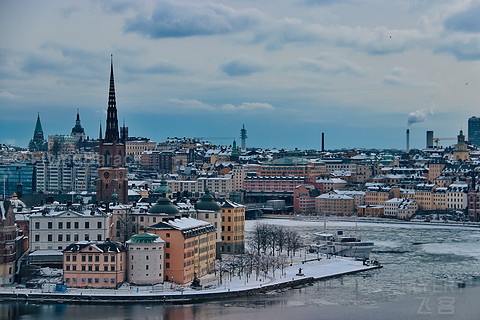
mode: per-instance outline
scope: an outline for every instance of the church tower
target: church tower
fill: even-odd
[[[126,163],[126,149],[125,136],[120,137],[119,132],[116,103],[113,67],[113,56],[111,59],[110,82],[105,135],[102,140],[100,128],[99,147],[99,163],[97,185],[97,192],[96,197],[98,202],[111,203],[113,194],[118,195],[118,202],[124,204],[128,203],[128,187]]]

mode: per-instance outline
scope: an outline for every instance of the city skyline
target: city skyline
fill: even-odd
[[[37,112],[40,116],[45,135],[71,133],[78,107],[86,135],[98,139],[99,122],[106,119],[110,54],[114,54],[119,122],[125,120],[131,135],[148,137],[158,142],[168,137],[233,137],[238,141],[242,124],[248,131],[247,147],[321,149],[321,133],[325,132],[325,149],[356,147],[405,149],[405,131],[410,128],[410,148],[425,148],[425,132],[432,129],[437,137],[456,137],[461,128],[467,134],[467,119],[478,114],[478,85],[480,81],[480,5],[473,1],[399,1],[384,3],[373,1],[353,1],[301,0],[266,3],[225,1],[203,2],[148,1],[139,3],[126,1],[106,3],[65,1],[25,2],[4,1],[0,6],[2,40],[0,66],[0,142],[26,147],[33,134]],[[212,141],[229,145],[232,141]]]

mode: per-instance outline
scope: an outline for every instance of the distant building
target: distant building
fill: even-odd
[[[360,217],[366,217],[368,216],[374,218],[378,218],[383,216],[384,214],[384,206],[382,205],[361,205],[357,207],[357,216]]]
[[[316,214],[321,215],[328,214],[326,215],[348,216],[352,216],[355,212],[355,201],[353,197],[331,193],[327,193],[316,197],[315,203],[316,209]]]
[[[205,221],[213,225],[216,229],[216,233],[215,237],[216,243],[216,254],[217,258],[220,258],[221,251],[222,237],[222,228],[223,224],[222,219],[222,209],[218,203],[214,199],[207,189],[205,193],[195,205],[196,219],[200,220]]]
[[[32,140],[30,140],[28,148],[31,151],[47,151],[47,144],[45,140],[43,131],[39,115],[38,113],[37,117],[36,124],[33,137]]]
[[[35,168],[32,164],[16,163],[18,164],[0,165],[0,198],[4,199],[4,195],[8,198],[12,196],[15,192],[19,197],[23,194],[33,194],[36,190],[36,172]]]
[[[93,288],[118,288],[125,280],[127,256],[126,255],[126,249],[122,244],[109,241],[83,241],[68,245],[63,252],[63,275],[64,283],[70,287]]]
[[[66,155],[75,153],[77,142],[76,138],[72,136],[68,135],[48,135],[48,152],[56,156],[60,154]]]
[[[86,139],[86,135],[84,129],[81,125],[79,113],[78,109],[77,108],[77,112],[76,123],[74,127],[73,127],[71,132],[71,136],[75,138],[76,146],[77,146],[81,145],[78,143]]]
[[[474,117],[469,118],[468,121],[468,141],[472,144],[478,147],[480,146],[480,117],[472,116]]]
[[[307,184],[303,184],[296,187],[294,191],[294,213],[307,214],[311,214],[315,213],[315,198],[320,195],[320,190],[316,186]]]
[[[459,130],[461,131],[457,137],[457,143],[453,151],[454,160],[459,160],[464,161],[469,160],[469,153],[466,142],[465,141],[465,137],[463,133],[463,130]]]

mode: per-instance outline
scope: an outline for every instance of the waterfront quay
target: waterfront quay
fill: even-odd
[[[261,294],[271,291],[280,290],[305,285],[313,282],[360,272],[381,268],[381,265],[367,265],[360,261],[342,257],[333,257],[329,259],[312,255],[307,255],[304,260],[297,260],[282,271],[278,270],[278,277],[262,275],[258,276],[252,275],[250,279],[234,277],[230,280],[226,275],[221,283],[216,279],[206,277],[201,281],[205,283],[200,290],[168,283],[158,286],[133,286],[125,285],[117,289],[85,289],[73,288],[64,293],[52,292],[43,292],[39,289],[0,288],[0,301],[19,301],[43,303],[101,303],[105,302],[116,303],[141,303],[150,302],[176,304],[209,301]]]

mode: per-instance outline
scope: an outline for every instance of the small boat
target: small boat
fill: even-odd
[[[338,230],[336,235],[329,233],[313,233],[318,244],[310,246],[311,250],[316,250],[317,253],[331,254],[348,257],[353,257],[362,260],[368,260],[370,253],[374,247],[374,242],[363,242],[355,237],[345,236],[344,237],[343,230]]]

